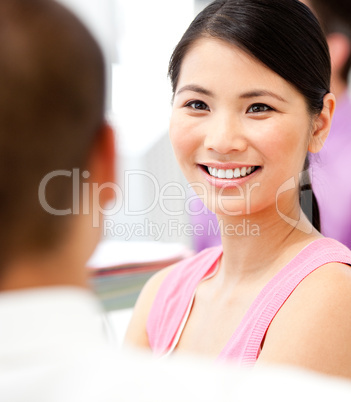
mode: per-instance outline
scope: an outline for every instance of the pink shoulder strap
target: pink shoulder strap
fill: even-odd
[[[347,248],[335,240],[327,238],[322,238],[313,242],[306,247],[291,261],[265,286],[249,309],[235,332],[217,359],[224,360],[228,359],[233,360],[243,366],[252,366],[258,357],[262,341],[271,322],[278,311],[301,281],[312,272],[321,266],[328,263],[335,262],[343,263],[351,265],[351,251]]]
[[[152,306],[147,323],[147,331],[151,349],[158,354],[165,354],[171,345],[188,307],[192,297],[200,281],[214,270],[217,262],[222,253],[222,245],[204,250],[195,256],[186,259],[178,263],[165,279],[161,285]]]

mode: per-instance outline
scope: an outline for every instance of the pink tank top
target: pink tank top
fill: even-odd
[[[221,360],[233,360],[243,366],[253,366],[259,355],[262,342],[269,325],[278,311],[301,281],[316,269],[325,264],[333,262],[345,263],[351,265],[351,251],[340,243],[332,239],[326,238],[321,238],[309,244],[269,281],[259,294],[247,312],[236,330],[218,357]],[[151,348],[157,355],[166,355],[175,348],[190,312],[197,287],[201,281],[214,274],[219,260],[222,254],[222,246],[204,250],[198,254],[179,263],[169,274],[162,283],[154,301],[147,322],[147,331]]]

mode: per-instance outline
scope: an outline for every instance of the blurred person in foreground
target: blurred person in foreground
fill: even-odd
[[[107,344],[100,318],[103,310],[88,287],[86,263],[100,238],[101,213],[107,202],[114,198],[114,134],[104,119],[105,68],[101,51],[91,35],[78,19],[62,6],[52,0],[1,0],[0,5],[0,215],[0,397],[2,401],[161,401],[206,400],[232,400],[229,383],[227,391],[220,377],[216,379],[223,391],[212,385],[200,387],[200,375],[193,387],[185,367],[180,370],[168,367],[154,367],[144,355],[136,358],[130,352],[126,358]],[[165,387],[158,387],[160,380]]]
[[[78,19],[56,2],[49,0],[1,0],[0,5],[0,202],[1,206],[0,249],[0,393],[2,401],[48,402],[53,401],[153,401],[255,401],[259,399],[280,401],[282,387],[289,387],[291,400],[311,399],[349,401],[351,393],[350,383],[298,371],[271,369],[251,374],[228,367],[212,367],[199,361],[152,362],[149,357],[135,352],[118,352],[107,344],[100,322],[101,307],[87,285],[86,262],[99,240],[101,212],[108,201],[113,199],[114,161],[114,141],[112,129],[104,122],[104,63],[96,42]],[[254,380],[257,387],[248,386]]]
[[[319,206],[322,233],[326,236],[334,238],[351,248],[351,180],[349,172],[351,168],[351,99],[349,92],[348,83],[351,64],[351,2],[347,0],[303,0],[302,2],[309,6],[319,19],[326,35],[332,62],[331,90],[336,96],[336,108],[330,133],[322,149],[318,154],[310,155],[312,184]]]

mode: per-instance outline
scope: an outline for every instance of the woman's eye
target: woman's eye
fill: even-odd
[[[184,106],[192,108],[196,110],[209,110],[209,108],[207,104],[201,101],[197,100],[193,101],[191,101],[185,104],[187,105]]]
[[[271,107],[265,104],[252,104],[247,111],[249,113],[255,113],[266,112],[274,109],[271,108]]]

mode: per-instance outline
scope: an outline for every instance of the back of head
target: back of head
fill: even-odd
[[[0,5],[0,220],[0,264],[15,254],[49,249],[60,241],[69,222],[69,216],[54,216],[44,210],[39,201],[38,192],[39,184],[45,175],[56,170],[68,170],[84,167],[95,135],[104,120],[104,61],[98,45],[83,24],[65,8],[51,0],[1,0]],[[63,209],[72,207],[72,181],[66,178],[52,180],[46,188],[46,199],[55,209]]]
[[[318,17],[321,24],[324,30],[327,35],[338,32],[344,34],[349,40],[351,48],[351,4],[350,0],[308,0],[307,4],[310,4]],[[342,78],[346,83],[351,66],[351,49],[349,56],[342,70],[341,75]]]

